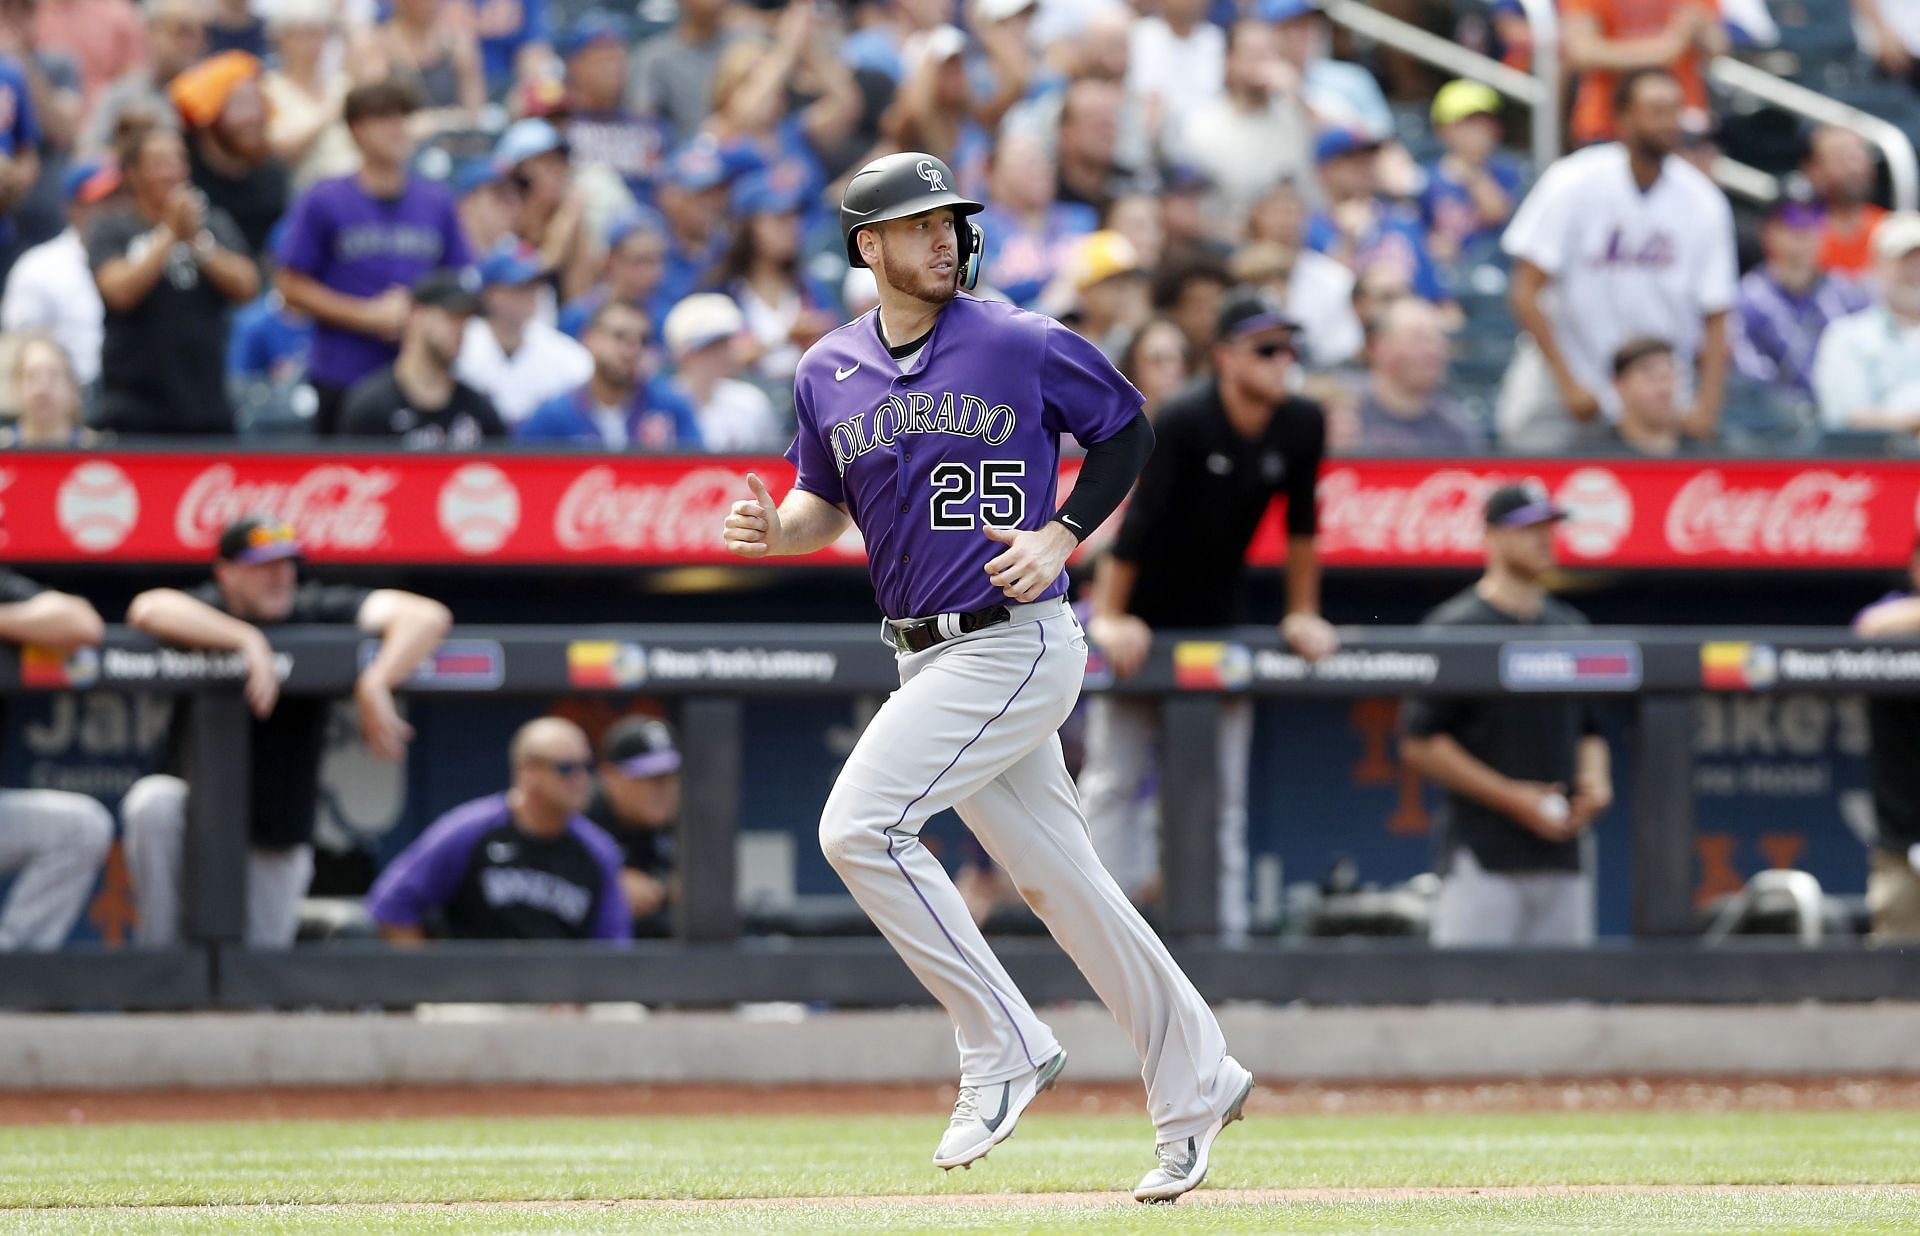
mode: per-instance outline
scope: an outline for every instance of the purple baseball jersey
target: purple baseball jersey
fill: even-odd
[[[984,565],[1006,548],[983,533],[982,524],[1036,530],[1055,515],[1060,433],[1070,433],[1085,446],[1104,441],[1133,421],[1144,398],[1092,344],[1050,318],[961,293],[942,311],[924,348],[904,373],[879,338],[876,309],[822,337],[802,358],[795,376],[796,437],[786,456],[797,467],[797,487],[846,508],[865,539],[878,606],[892,620],[976,610],[1007,601],[989,581]],[[1067,586],[1064,572],[1037,599],[1060,597]]]
[[[375,297],[396,286],[409,288],[430,270],[468,265],[470,257],[450,192],[441,185],[413,177],[399,198],[388,200],[371,197],[354,176],[317,182],[293,205],[278,256],[284,268],[309,277],[332,290],[357,297]],[[308,371],[315,382],[345,388],[394,360],[398,345],[321,322],[314,330]]]
[[[625,942],[631,935],[630,910],[620,884],[621,850],[611,836],[583,816],[574,816],[562,836],[541,839],[521,832],[514,822],[506,794],[500,792],[463,804],[444,814],[397,856],[376,880],[365,901],[368,914],[380,924],[417,926],[434,917],[448,937],[474,939],[593,939]]]

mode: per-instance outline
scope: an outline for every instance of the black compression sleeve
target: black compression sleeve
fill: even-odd
[[[1154,434],[1146,414],[1142,412],[1113,436],[1089,447],[1073,491],[1054,518],[1081,540],[1103,524],[1126,497],[1153,450]]]

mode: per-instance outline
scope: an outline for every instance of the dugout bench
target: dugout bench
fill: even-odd
[[[1705,949],[1694,933],[1691,697],[1705,690],[1910,694],[1920,690],[1920,644],[1864,644],[1833,628],[1720,630],[1603,627],[1568,637],[1497,638],[1493,632],[1370,628],[1345,629],[1346,649],[1313,666],[1286,652],[1271,627],[1189,636],[1158,632],[1152,657],[1138,678],[1118,684],[1095,657],[1087,687],[1162,698],[1165,934],[1198,986],[1212,1000],[1411,1003],[1447,1000],[1701,1002],[1855,1000],[1920,997],[1920,950],[1749,938]],[[681,698],[685,797],[680,843],[679,938],[618,949],[590,944],[446,942],[422,949],[349,942],[258,953],[242,946],[243,902],[227,893],[243,880],[249,733],[236,656],[167,650],[122,627],[56,666],[0,648],[0,692],[104,689],[202,695],[195,712],[184,948],[160,952],[85,950],[0,956],[0,1008],[394,1007],[434,1001],[553,1002],[620,1000],[688,1006],[776,999],[864,1007],[928,1002],[927,996],[882,940],[742,938],[734,894],[744,700],[755,696],[883,694],[897,685],[891,656],[872,625],[770,628],[738,626],[458,627],[448,641],[468,652],[459,671],[430,664],[406,691],[543,696],[611,690]],[[1634,780],[1629,810],[1632,937],[1581,950],[1437,951],[1411,942],[1269,941],[1231,950],[1215,944],[1214,752],[1220,703],[1225,694],[1306,697],[1499,694],[1505,691],[1631,697]],[[273,634],[288,694],[346,696],[365,654],[365,637],[335,628],[285,628]],[[1050,940],[996,940],[996,949],[1034,1003],[1090,998],[1085,982]]]

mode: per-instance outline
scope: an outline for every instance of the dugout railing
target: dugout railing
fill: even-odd
[[[1499,638],[1497,632],[1352,628],[1345,650],[1312,666],[1285,651],[1270,627],[1188,636],[1162,632],[1141,675],[1117,684],[1095,664],[1087,688],[1159,696],[1166,724],[1161,773],[1166,936],[1210,999],[1407,1004],[1442,1000],[1769,1001],[1920,998],[1920,950],[1756,937],[1708,949],[1695,937],[1691,698],[1706,689],[1903,695],[1920,691],[1920,643],[1863,643],[1836,629],[1757,628],[1742,630],[1603,628],[1575,638]],[[115,627],[101,647],[54,661],[0,649],[0,694],[52,689],[194,693],[185,947],[159,952],[78,948],[49,955],[0,954],[0,1008],[33,1009],[400,1006],[433,1001],[550,1002],[621,1000],[688,1006],[784,999],[861,1007],[925,1002],[927,997],[881,940],[743,937],[735,899],[735,838],[739,830],[743,710],[754,697],[880,695],[896,686],[892,658],[873,627],[459,627],[450,639],[487,649],[494,674],[409,684],[408,693],[469,692],[530,696],[636,690],[677,699],[685,751],[678,938],[618,949],[592,945],[443,943],[419,949],[347,942],[260,953],[242,946],[249,732],[237,656],[174,651]],[[1623,811],[1630,836],[1631,936],[1579,951],[1441,952],[1408,942],[1271,940],[1231,949],[1215,943],[1214,757],[1221,700],[1227,696],[1336,697],[1523,693],[1607,695],[1629,701],[1633,792]],[[368,642],[337,629],[289,628],[274,633],[288,695],[345,696]],[[1085,982],[1049,940],[997,941],[1010,970],[1036,1002],[1088,998]],[[581,685],[582,645],[591,645],[601,687]]]

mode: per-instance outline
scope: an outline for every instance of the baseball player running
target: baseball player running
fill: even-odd
[[[955,1021],[963,1075],[952,1120],[933,1157],[941,1169],[970,1165],[1010,1135],[1029,1102],[1058,1079],[1066,1054],[993,955],[943,868],[918,839],[925,821],[952,805],[1128,1031],[1142,1060],[1158,1160],[1133,1191],[1139,1201],[1171,1201],[1203,1182],[1214,1138],[1240,1115],[1254,1079],[1231,1055],[1213,1013],[1098,860],[1056,736],[1080,690],[1087,655],[1084,634],[1066,604],[1064,565],[1075,544],[1118,506],[1153,447],[1140,395],[1093,346],[1051,319],[970,296],[984,239],[970,217],[983,207],[951,190],[952,173],[940,159],[911,151],[872,161],[848,182],[840,212],[850,262],[877,271],[880,308],[828,334],[807,351],[795,375],[797,484],[777,507],[757,476],[724,522],[728,550],[745,558],[810,554],[832,543],[852,519],[865,539],[886,641],[896,650],[901,682],[852,751],[821,814],[821,847],[865,911]],[[1055,509],[1059,435],[1070,431],[1089,451],[1075,492]]]

